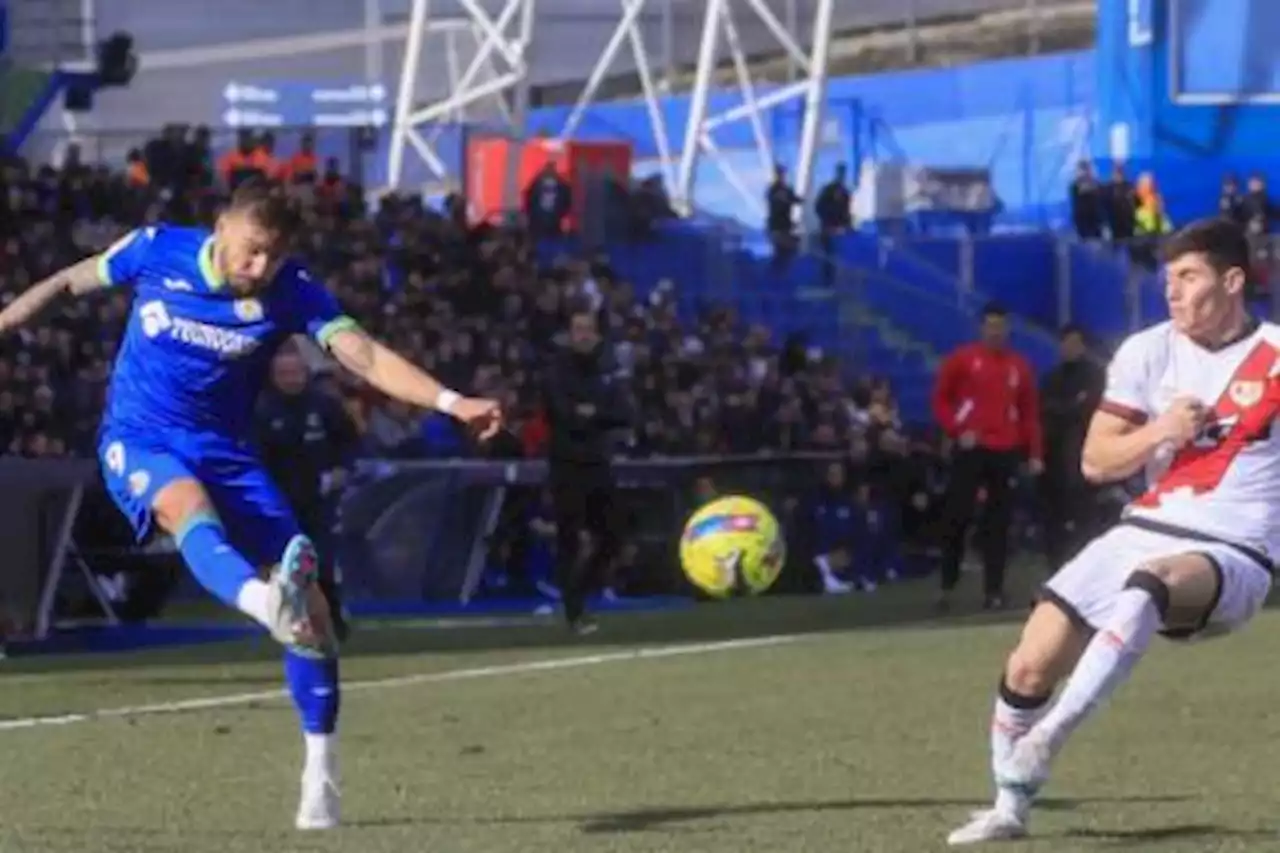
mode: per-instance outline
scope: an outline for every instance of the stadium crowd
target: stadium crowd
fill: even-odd
[[[639,415],[632,452],[671,454],[853,448],[900,428],[891,391],[883,382],[844,383],[836,363],[796,346],[778,349],[764,327],[741,331],[731,309],[706,305],[692,323],[681,323],[675,283],[665,283],[643,300],[604,258],[563,257],[539,270],[533,241],[519,227],[468,226],[464,204],[453,198],[442,213],[414,198],[389,195],[370,211],[361,186],[341,179],[334,163],[319,171],[304,141],[302,150],[286,160],[275,160],[271,138],[215,161],[202,136],[187,138],[169,130],[135,153],[124,171],[81,165],[73,148],[60,169],[11,160],[0,171],[0,296],[6,303],[30,284],[89,253],[103,250],[134,225],[156,221],[208,223],[228,186],[255,174],[268,174],[295,198],[306,224],[298,251],[362,323],[453,385],[504,399],[521,446],[503,446],[506,453],[538,454],[547,433],[538,394],[540,365],[563,334],[569,310],[585,304],[598,308],[616,370],[631,381]],[[10,453],[37,456],[90,453],[119,332],[127,316],[127,293],[66,304],[53,318],[0,349],[0,440]],[[363,437],[364,452],[383,455],[448,455],[468,452],[464,442],[414,413],[372,397],[338,375],[332,380]]]
[[[304,221],[298,252],[362,324],[454,387],[503,399],[512,429],[485,452],[505,456],[541,456],[549,436],[541,391],[543,366],[563,337],[570,314],[584,305],[598,310],[611,369],[629,382],[636,412],[635,429],[618,444],[629,455],[674,455],[806,450],[845,452],[856,483],[875,483],[875,502],[919,515],[937,489],[933,451],[906,439],[889,384],[867,377],[848,383],[835,361],[794,342],[778,347],[766,327],[742,329],[731,308],[705,304],[692,319],[679,309],[678,284],[668,281],[642,296],[602,256],[584,257],[562,252],[547,265],[527,227],[469,224],[465,204],[455,196],[435,210],[418,197],[386,195],[371,210],[362,186],[343,178],[334,162],[320,167],[307,139],[294,154],[277,157],[272,138],[243,135],[238,148],[216,160],[205,135],[171,127],[131,155],[122,171],[82,164],[73,146],[58,169],[9,159],[0,170],[0,299],[6,304],[31,284],[86,255],[103,250],[133,227],[154,221],[209,225],[228,189],[251,176],[267,176],[296,201]],[[123,292],[65,303],[47,320],[0,346],[0,448],[27,457],[92,456],[105,390],[131,296]],[[317,352],[312,363],[318,385],[339,397],[360,437],[360,452],[369,456],[442,458],[478,452],[446,417],[418,412],[382,399],[330,367]],[[835,592],[848,586],[823,569],[824,586]],[[857,501],[871,501],[869,489],[858,487]],[[844,500],[829,490],[816,501]]]

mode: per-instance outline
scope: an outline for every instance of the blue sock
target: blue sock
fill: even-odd
[[[337,658],[319,658],[303,656],[290,649],[286,649],[284,657],[284,670],[286,682],[299,716],[303,733],[328,735],[335,731],[340,707],[339,667]]]
[[[246,582],[257,578],[257,571],[243,556],[230,545],[220,521],[213,513],[197,513],[188,519],[175,536],[176,543],[193,575],[201,585],[221,601],[234,608],[238,607],[237,599],[241,589]]]

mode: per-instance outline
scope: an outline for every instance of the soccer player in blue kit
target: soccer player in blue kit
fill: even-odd
[[[500,428],[502,414],[497,402],[462,397],[364,333],[308,271],[285,254],[297,225],[290,205],[261,182],[238,187],[212,230],[159,225],[137,229],[108,249],[33,286],[0,312],[0,335],[13,332],[58,298],[133,284],[132,312],[116,361],[99,441],[99,453],[108,490],[141,539],[156,526],[173,536],[194,577],[214,596],[260,623],[284,646],[284,675],[304,733],[305,756],[296,826],[300,829],[327,829],[339,823],[335,733],[340,699],[337,652],[328,605],[317,583],[317,555],[249,445],[252,412],[275,349],[294,334],[307,334],[345,367],[391,397],[450,414],[486,439]]]

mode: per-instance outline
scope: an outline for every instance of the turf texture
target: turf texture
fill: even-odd
[[[768,599],[701,606],[678,612],[615,614],[593,638],[571,639],[553,622],[449,628],[410,622],[364,624],[349,647],[343,729],[345,827],[332,833],[300,834],[290,829],[301,753],[292,708],[280,695],[279,656],[265,640],[92,657],[14,659],[0,668],[0,850],[4,853],[317,851],[499,853],[506,851],[639,851],[912,853],[943,849],[946,832],[988,801],[987,726],[993,687],[1020,616],[931,618],[926,588],[906,585],[868,596],[827,599]],[[1160,645],[1106,710],[1080,731],[1063,756],[1027,842],[1005,846],[1018,851],[1280,851],[1280,686],[1274,676],[1280,617],[1268,612],[1241,635],[1187,647]],[[184,703],[178,713],[137,713],[142,706]]]

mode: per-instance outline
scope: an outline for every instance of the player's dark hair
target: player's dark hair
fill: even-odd
[[[1250,251],[1247,237],[1242,227],[1232,221],[1214,217],[1195,221],[1178,230],[1165,241],[1161,250],[1161,260],[1167,264],[1189,254],[1203,254],[1209,264],[1217,273],[1222,274],[1232,268],[1239,268],[1248,274],[1250,267]]]
[[[287,240],[291,239],[297,230],[299,224],[297,212],[289,199],[268,181],[255,178],[242,183],[233,191],[226,211],[247,216],[263,228]]]
[[[1062,326],[1059,331],[1059,339],[1064,340],[1069,337],[1074,336],[1085,337],[1085,330],[1080,326],[1073,323],[1069,323]]]
[[[983,319],[994,318],[1007,318],[1008,314],[1007,309],[1001,304],[993,301],[985,304],[980,315]]]

